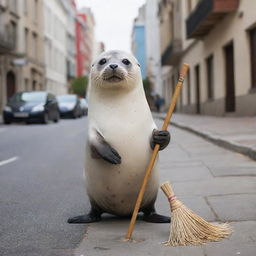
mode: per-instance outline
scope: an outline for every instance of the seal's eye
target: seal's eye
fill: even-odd
[[[131,63],[128,59],[123,59],[122,62],[123,64],[128,65]]]
[[[104,58],[100,60],[99,63],[101,65],[103,65],[108,61]]]

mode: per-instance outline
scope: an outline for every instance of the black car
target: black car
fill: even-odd
[[[3,119],[5,124],[9,124],[15,121],[25,121],[28,123],[34,121],[38,121],[47,124],[49,120],[53,120],[55,122],[59,122],[59,113],[58,104],[55,95],[49,92],[43,91],[26,91],[20,92],[15,94],[9,99],[7,104],[4,108],[3,115]]]
[[[58,96],[57,95],[57,99],[59,107],[60,115],[63,117],[70,117],[75,118],[80,117],[82,116],[82,112],[81,108],[80,101],[77,95],[71,94],[67,94]]]
[[[86,100],[87,99],[81,98],[80,99],[80,103],[82,114],[83,115],[87,115],[88,113],[88,104]]]

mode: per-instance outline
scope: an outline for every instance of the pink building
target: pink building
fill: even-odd
[[[86,36],[85,34],[86,26],[84,18],[84,16],[85,15],[77,13],[76,28],[76,53],[77,51],[76,58],[76,76],[79,77],[85,75],[85,67],[86,51],[85,47],[86,43]]]
[[[82,10],[78,12],[77,16],[76,27],[76,40],[77,58],[76,56],[77,62],[77,70],[76,74],[78,77],[81,76],[88,75],[89,73],[93,55],[94,39],[94,19],[92,14],[89,8],[83,8]]]

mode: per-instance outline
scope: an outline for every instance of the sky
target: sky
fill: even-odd
[[[138,8],[144,4],[146,0],[76,0],[78,10],[79,8],[86,7],[90,7],[94,15],[95,20],[96,24],[96,39],[105,43],[106,50],[111,50],[116,49],[131,52],[131,40],[132,26],[134,18],[138,15]]]

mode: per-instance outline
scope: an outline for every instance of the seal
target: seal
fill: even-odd
[[[120,216],[131,216],[134,208],[138,193],[140,189],[145,172],[155,144],[160,144],[160,151],[167,146],[170,140],[170,135],[168,131],[157,130],[145,97],[141,75],[140,66],[135,58],[130,54],[120,51],[110,51],[102,53],[92,66],[90,76],[88,108],[88,133],[86,147],[86,155],[85,178],[86,188],[91,204],[91,209],[88,214],[67,219],[69,223],[87,223],[100,221],[102,213],[108,213]],[[159,175],[158,160],[157,160],[145,192],[140,209],[144,214],[143,219],[148,222],[163,223],[170,222],[170,218],[157,214],[154,206],[157,196],[159,185]]]

